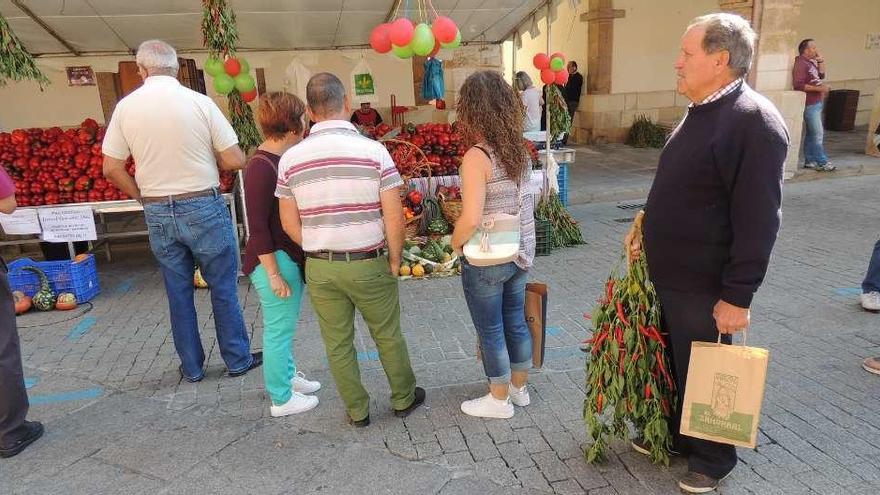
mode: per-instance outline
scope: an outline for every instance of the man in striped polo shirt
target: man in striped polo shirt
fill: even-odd
[[[306,275],[311,303],[317,315],[330,367],[339,393],[346,405],[349,421],[356,426],[367,426],[369,422],[369,397],[361,382],[354,344],[354,309],[359,310],[368,326],[390,385],[392,406],[397,417],[404,417],[424,402],[425,390],[416,386],[406,343],[401,332],[397,275],[401,260],[404,237],[404,223],[399,191],[402,181],[389,154],[383,145],[362,136],[348,120],[350,105],[342,82],[333,74],[321,73],[312,77],[307,86],[308,117],[315,122],[309,137],[285,153],[280,160],[276,196],[280,198],[280,214],[284,231],[302,247],[307,258]]]

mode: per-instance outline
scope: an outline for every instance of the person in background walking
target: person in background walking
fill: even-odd
[[[814,39],[804,39],[798,46],[799,55],[796,57],[793,68],[793,90],[806,92],[806,99],[804,113],[804,148],[805,168],[821,171],[833,171],[837,168],[829,162],[823,145],[824,133],[822,115],[825,99],[831,89],[830,85],[823,82],[825,75],[825,62],[818,50]]]
[[[541,107],[544,103],[540,93],[534,85],[529,75],[523,71],[518,71],[515,76],[515,88],[519,93],[520,99],[525,110],[524,129],[527,132],[533,132],[540,131]]]
[[[648,267],[660,301],[663,327],[668,333],[679,404],[683,402],[693,341],[716,342],[720,333],[724,342],[730,344],[732,334],[748,329],[750,322],[750,304],[764,278],[780,225],[783,169],[790,139],[783,118],[772,103],[749,87],[744,80],[754,57],[756,35],[747,21],[735,14],[715,14],[694,18],[682,38],[680,54],[675,64],[678,91],[691,101],[686,116],[666,142],[645,208],[643,232]],[[679,480],[679,488],[692,494],[713,491],[738,463],[735,446],[680,435],[681,409],[668,427],[673,434],[673,449],[688,456],[688,473]],[[632,229],[625,242],[630,248],[630,259],[636,259],[641,251]],[[631,442],[636,451],[647,455],[651,447],[641,438]]]
[[[574,128],[574,120],[580,101],[583,84],[583,77],[578,71],[578,66],[576,61],[570,61],[567,65],[567,69],[569,73],[569,78],[564,87],[563,93],[567,106],[568,112],[572,120],[572,128]],[[570,132],[565,135],[563,140],[563,144],[567,144]]]
[[[360,310],[375,343],[391,389],[391,403],[396,417],[406,417],[425,401],[425,390],[416,385],[406,342],[401,331],[397,273],[403,256],[404,226],[400,189],[402,182],[391,156],[382,144],[362,136],[348,120],[350,106],[343,83],[333,74],[321,73],[312,77],[307,86],[308,117],[316,122],[308,138],[284,153],[280,162],[276,195],[280,200],[280,215],[284,231],[303,248],[307,259],[306,274],[311,303],[317,315],[329,363],[338,391],[346,406],[349,422],[358,428],[370,425],[369,396],[362,383],[354,343],[354,311]]]
[[[230,376],[239,376],[262,364],[262,353],[252,353],[238,297],[238,259],[230,214],[219,192],[219,170],[240,170],[246,163],[234,130],[211,98],[184,87],[177,81],[178,63],[176,51],[164,41],[150,40],[141,44],[137,52],[137,66],[145,84],[118,102],[103,140],[104,174],[116,187],[143,204],[151,249],[159,264],[168,298],[174,343],[181,362],[179,371],[186,381],[197,382],[205,377],[205,355],[200,337],[194,301],[193,277],[196,263],[209,286],[219,350]],[[131,154],[137,163],[136,177],[132,178],[125,169],[125,161]]]
[[[462,193],[462,214],[456,223],[451,242],[454,250],[461,255],[463,247],[479,228],[484,215],[502,213],[520,216],[520,249],[515,261],[493,266],[479,267],[462,262],[462,283],[467,304],[478,335],[484,369],[489,382],[489,394],[461,403],[461,410],[467,415],[490,418],[510,418],[515,414],[513,405],[526,406],[531,402],[527,388],[528,372],[532,364],[532,339],[525,320],[525,286],[535,253],[535,237],[532,199],[522,190],[530,172],[528,156],[522,143],[523,119],[516,93],[496,71],[479,71],[468,77],[460,90],[457,112],[466,141],[473,144],[464,157],[461,169]]]
[[[43,435],[44,427],[40,422],[26,420],[29,406],[23,372],[20,343],[16,323],[16,317],[13,297],[7,279],[7,268],[5,262],[0,258],[0,458],[9,458],[18,454]],[[13,213],[17,207],[14,183],[3,167],[0,167],[0,212],[7,214]]]
[[[274,418],[308,411],[318,405],[318,398],[307,394],[316,392],[321,386],[320,382],[307,380],[302,372],[298,371],[292,350],[294,336],[299,319],[303,294],[304,255],[300,246],[284,233],[280,219],[278,201],[274,196],[278,178],[278,164],[282,155],[302,139],[304,104],[299,98],[289,93],[273,92],[265,95],[260,99],[256,114],[256,119],[266,139],[249,160],[244,182],[249,234],[243,264],[243,272],[249,276],[259,295],[263,314],[264,383],[271,400],[270,413]]]

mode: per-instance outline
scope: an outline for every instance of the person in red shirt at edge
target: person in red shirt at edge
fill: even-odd
[[[381,115],[375,109],[371,108],[371,105],[368,101],[360,104],[360,109],[353,112],[350,119],[350,122],[355,125],[361,127],[375,127],[383,122]]]

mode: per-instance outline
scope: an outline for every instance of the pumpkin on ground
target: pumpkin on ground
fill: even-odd
[[[27,295],[20,291],[14,291],[13,295],[15,306],[15,310],[16,314],[22,314],[28,311],[32,306],[32,300]]]
[[[75,295],[71,293],[61,293],[58,297],[56,302],[55,309],[64,311],[69,310],[75,309],[77,307],[77,303]]]
[[[26,266],[21,269],[33,272],[39,277],[40,284],[40,288],[34,295],[32,299],[33,306],[40,311],[47,311],[51,310],[55,307],[56,297],[54,292],[52,289],[48,279],[43,271],[36,267],[32,266]]]

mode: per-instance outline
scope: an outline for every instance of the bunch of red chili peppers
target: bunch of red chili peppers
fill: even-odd
[[[660,323],[659,299],[648,277],[647,263],[643,254],[629,266],[628,274],[618,279],[616,267],[606,283],[604,295],[590,317],[594,330],[591,338],[586,342],[589,346],[586,389],[583,415],[593,444],[587,452],[587,462],[604,462],[608,435],[628,440],[630,424],[651,449],[651,462],[668,464],[673,437],[667,423],[676,406],[675,382],[672,376],[665,350],[667,344],[659,329]]]

